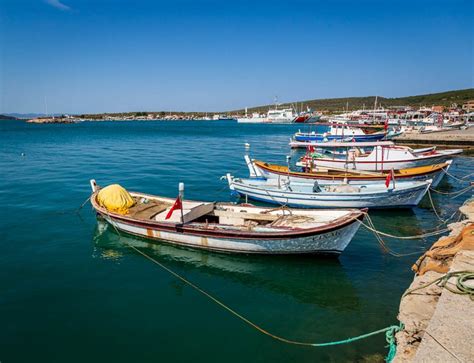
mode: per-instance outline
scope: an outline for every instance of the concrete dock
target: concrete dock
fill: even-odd
[[[474,301],[467,295],[456,294],[433,283],[428,287],[416,291],[402,298],[398,319],[406,326],[396,335],[397,345],[397,354],[393,362],[431,362],[474,362]],[[467,218],[463,221],[449,225],[451,232],[449,236],[440,238],[426,254],[416,262],[423,262],[414,266],[415,270],[421,267],[424,274],[415,277],[408,290],[425,286],[437,278],[444,276],[446,272],[469,271],[474,271],[474,200],[470,200],[460,210]],[[452,277],[448,282],[449,286],[455,288],[456,278]],[[474,281],[470,280],[468,285],[474,287]]]
[[[461,148],[469,150],[474,150],[474,126],[464,130],[453,130],[440,132],[426,133],[405,133],[393,139],[399,144],[416,145],[424,145],[426,144],[443,146],[444,147],[450,147]]]

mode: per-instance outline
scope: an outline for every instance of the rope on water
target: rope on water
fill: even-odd
[[[397,252],[389,248],[385,241],[384,241],[380,235],[379,231],[377,231],[372,221],[368,215],[367,213],[366,215],[368,224],[370,227],[369,229],[367,225],[360,221],[359,222],[374,233],[374,235],[382,248],[386,252],[395,257],[404,257],[412,255],[418,254],[423,251],[420,250],[415,252],[403,254]]]
[[[474,280],[474,271],[464,270],[466,271],[461,271],[449,272],[442,276],[432,281],[427,284],[407,291],[402,295],[402,299],[406,296],[414,292],[419,290],[424,289],[434,284],[442,288],[444,288],[453,293],[463,295],[468,295],[470,299],[474,301],[474,287],[465,283],[469,280]],[[454,277],[456,277],[456,283],[454,284],[455,288],[451,288],[448,284],[449,280]]]
[[[446,173],[445,174],[454,179],[460,182],[465,182],[470,183],[470,181],[464,180],[474,175],[474,173],[471,173],[461,178],[457,177],[454,175],[450,173],[449,173],[447,169],[443,168],[442,170]]]
[[[369,213],[366,213],[366,217],[368,222],[368,224],[366,224],[362,221],[358,220],[364,227],[373,232],[383,236],[392,238],[401,239],[407,240],[422,239],[438,235],[446,232],[450,232],[448,228],[443,229],[429,232],[423,234],[411,236],[398,236],[390,234],[380,231],[376,229],[373,222],[368,214]]]
[[[119,240],[126,244],[129,247],[142,256],[163,269],[175,277],[203,295],[233,315],[261,333],[281,342],[294,345],[314,347],[323,347],[339,345],[350,343],[383,333],[385,333],[389,349],[386,361],[391,362],[395,356],[396,350],[396,345],[395,334],[399,331],[403,329],[403,324],[398,325],[394,325],[358,336],[336,341],[319,343],[304,342],[285,338],[274,334],[248,319],[236,311],[220,300],[176,272],[166,266],[151,256],[147,254],[121,238],[122,236],[109,214],[107,213],[109,217],[109,223],[113,226],[119,237]]]
[[[89,201],[92,195],[89,195],[85,201],[77,208],[73,210],[57,211],[53,213],[62,215],[69,214],[76,214],[79,216],[82,209]]]
[[[435,207],[431,194],[430,189],[432,188],[429,188],[427,192],[431,205],[432,208],[435,214],[438,219],[443,224],[445,224],[445,219],[444,221],[438,213]]]
[[[452,196],[451,199],[457,198],[457,197],[466,193],[474,187],[474,185],[470,185],[458,191],[452,192],[443,192],[430,187],[430,190],[434,192],[439,194]]]

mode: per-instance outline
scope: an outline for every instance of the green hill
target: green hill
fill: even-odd
[[[394,98],[388,98],[377,96],[378,104],[384,107],[397,106],[410,106],[414,107],[439,105],[444,106],[450,106],[453,104],[461,105],[467,101],[474,99],[474,88],[429,94]],[[299,101],[281,104],[281,107],[289,106],[298,104],[298,109],[302,103],[304,108],[308,107],[318,111],[330,111],[328,112],[340,111],[348,107],[349,111],[363,108],[364,106],[369,109],[373,107],[375,100],[375,96],[367,96],[365,97],[357,97],[318,99]],[[265,105],[248,108],[248,112],[266,112],[269,107],[273,107],[273,105]],[[233,111],[230,113],[244,113],[243,109]]]

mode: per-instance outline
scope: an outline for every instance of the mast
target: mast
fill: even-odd
[[[376,96],[375,99],[374,106],[373,119],[373,123],[375,123],[375,115],[377,103],[377,100],[378,96]]]

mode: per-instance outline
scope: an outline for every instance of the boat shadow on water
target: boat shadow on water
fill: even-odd
[[[137,255],[127,244],[138,248],[170,269],[187,273],[197,272],[208,276],[231,281],[235,283],[272,292],[293,298],[301,303],[315,305],[322,308],[340,312],[358,310],[360,304],[356,290],[352,284],[343,266],[337,258],[329,258],[318,255],[275,255],[269,256],[224,254],[171,245],[165,242],[155,242],[139,237],[126,234],[122,231],[119,236],[111,225],[99,218],[93,236],[93,257],[111,261],[119,261],[130,255]],[[339,294],[331,293],[336,285]]]

